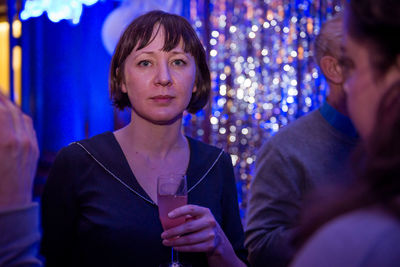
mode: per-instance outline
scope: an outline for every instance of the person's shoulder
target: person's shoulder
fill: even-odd
[[[280,139],[285,138],[288,136],[299,135],[303,134],[308,130],[316,126],[317,126],[318,121],[321,117],[319,110],[314,110],[310,112],[289,123],[288,125],[282,127],[271,139]]]
[[[191,151],[195,154],[203,154],[210,155],[217,154],[217,155],[224,151],[223,150],[223,149],[217,147],[203,142],[201,141],[188,136],[187,137],[190,147]]]
[[[318,230],[309,240],[302,249],[297,256],[293,266],[392,266],[395,261],[393,257],[400,261],[400,247],[397,245],[400,241],[400,221],[392,215],[379,208],[370,208],[368,209],[362,209],[345,214],[327,223]],[[366,261],[369,264],[365,265]]]
[[[105,132],[100,134],[99,134],[89,138],[73,142],[68,145],[64,147],[57,153],[57,157],[78,157],[81,155],[86,155],[88,151],[95,153],[96,150],[106,149],[113,137],[111,132]]]
[[[80,140],[72,143],[70,145],[76,144],[80,143],[79,144],[89,147],[95,147],[102,146],[109,143],[114,140],[114,136],[112,132],[111,132],[108,131],[103,133],[95,135],[89,138]]]
[[[222,167],[228,165],[226,164],[231,164],[231,159],[229,154],[222,149],[187,136],[190,148],[191,154],[191,159],[195,159],[195,161],[192,161],[191,164],[202,166],[206,168],[212,168],[216,165]]]
[[[393,233],[398,233],[400,238],[400,221],[392,215],[383,209],[378,207],[372,208],[367,208],[354,211],[343,215],[333,220],[324,227],[326,232],[342,230],[343,233],[348,234],[350,238],[353,235],[357,236],[374,235],[378,235],[390,229],[394,231]]]
[[[277,133],[273,135],[263,142],[259,150],[258,151],[258,155],[262,155],[269,151],[273,151],[277,152],[282,151],[293,151],[293,147],[298,147],[299,144],[304,144],[308,142],[312,142],[309,136],[314,133],[313,129],[317,126],[314,124],[318,123],[318,119],[321,117],[318,110],[314,110],[291,122],[287,125],[282,127]]]

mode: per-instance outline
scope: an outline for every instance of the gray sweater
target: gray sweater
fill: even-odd
[[[247,211],[245,232],[246,236],[245,245],[249,252],[249,260],[252,266],[287,266],[293,256],[294,252],[290,242],[294,227],[298,222],[298,217],[305,196],[315,188],[331,184],[345,182],[348,176],[346,164],[350,154],[356,144],[357,138],[349,135],[341,126],[348,124],[350,120],[325,103],[321,108],[310,113],[293,122],[280,130],[277,134],[269,139],[259,150],[256,162],[256,173],[251,183]]]

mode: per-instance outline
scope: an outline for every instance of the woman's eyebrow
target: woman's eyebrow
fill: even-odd
[[[135,59],[140,56],[144,54],[147,55],[152,55],[156,52],[152,51],[135,51],[138,53],[134,55],[133,58],[134,59]]]
[[[175,55],[179,55],[188,56],[189,53],[187,53],[183,51],[171,51],[171,53]]]
[[[133,56],[133,59],[135,59],[140,56],[144,54],[147,55],[153,55],[157,52],[149,50],[151,51],[137,51],[137,54]],[[175,50],[170,51],[168,52],[171,53],[175,55],[179,55],[188,56],[188,53],[187,53],[183,51]]]

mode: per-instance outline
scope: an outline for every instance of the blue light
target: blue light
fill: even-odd
[[[20,14],[21,20],[27,20],[28,18],[41,16],[46,11],[49,19],[53,22],[58,22],[63,19],[70,20],[74,24],[78,24],[82,13],[83,5],[89,6],[95,4],[100,0],[72,0],[68,1],[62,0],[26,0],[24,7]]]

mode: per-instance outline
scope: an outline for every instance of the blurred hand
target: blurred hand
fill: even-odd
[[[26,115],[6,97],[0,93],[0,208],[24,205],[30,203],[32,199],[32,191],[33,181],[36,170],[39,151],[35,131],[34,131],[31,118]]]
[[[170,218],[174,218],[184,216],[188,218],[185,223],[176,227],[167,230],[162,233],[163,243],[166,246],[171,246],[178,251],[187,252],[205,252],[211,255],[218,251],[224,250],[219,248],[224,245],[230,245],[223,231],[208,208],[202,207],[195,205],[185,205],[174,210],[169,213]]]

